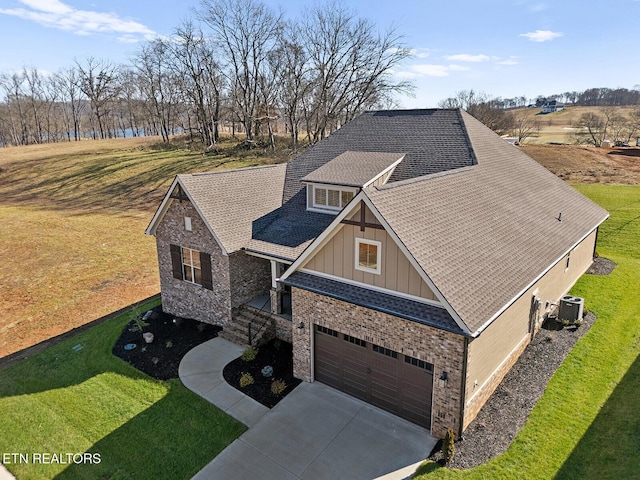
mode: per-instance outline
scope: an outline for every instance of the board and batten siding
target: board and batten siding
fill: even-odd
[[[393,240],[384,229],[366,228],[363,233],[358,226],[342,224],[338,227],[338,231],[301,267],[304,269],[314,271],[377,287],[436,301],[437,298],[432,291]],[[381,256],[381,274],[376,274],[364,272],[355,268],[355,238],[361,238],[381,242],[382,247]],[[368,223],[378,223],[373,215],[369,214],[366,219]],[[349,217],[354,220],[359,220],[359,213]]]
[[[469,342],[467,359],[466,400],[464,427],[468,425],[514,363],[531,340],[530,315],[533,295],[540,301],[539,320],[551,310],[551,304],[558,304],[560,298],[565,295],[591,264],[596,237],[595,230],[571,251],[569,269],[566,268],[566,255],[522,295],[476,338]]]

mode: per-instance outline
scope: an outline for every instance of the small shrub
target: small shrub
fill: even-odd
[[[132,332],[142,332],[145,327],[149,326],[149,323],[144,321],[140,318],[138,317],[133,320],[135,324],[131,326],[129,330]]]
[[[455,436],[453,430],[449,427],[443,441],[442,448],[442,453],[445,464],[449,464],[453,460],[455,452],[455,443],[454,445]]]
[[[169,339],[166,343],[166,348],[172,348],[173,346],[173,342],[170,340]]]
[[[274,379],[271,384],[271,393],[274,395],[279,396],[283,394],[287,387],[286,382],[285,384],[284,380],[278,379]]]
[[[130,315],[131,320],[134,324],[128,329],[132,332],[142,332],[145,327],[149,326],[149,323],[148,323],[142,319],[143,313],[141,306],[138,305],[131,308]]]
[[[257,350],[252,347],[249,347],[243,352],[241,357],[243,361],[248,362],[252,361],[256,358],[257,352]]]
[[[248,372],[244,372],[241,376],[239,383],[240,387],[244,388],[254,383],[254,379],[252,375]]]

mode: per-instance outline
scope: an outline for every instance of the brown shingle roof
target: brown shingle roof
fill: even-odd
[[[370,152],[366,152],[346,151],[307,175],[301,179],[301,181],[361,187],[365,185],[378,176],[384,171],[400,160],[404,157],[404,153]]]
[[[462,117],[478,163],[471,167],[441,175],[428,176],[373,189],[367,192],[369,198],[471,332],[476,332],[519,293],[608,216],[607,212],[548,171],[518,149],[508,144],[471,116],[462,111]],[[556,219],[562,211],[562,223]]]
[[[236,251],[245,246],[251,238],[253,221],[276,209],[281,206],[286,168],[285,164],[197,174],[188,174],[178,175],[178,180],[197,207],[228,253]]]

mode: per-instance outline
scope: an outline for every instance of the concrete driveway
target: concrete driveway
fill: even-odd
[[[320,383],[303,383],[270,410],[227,384],[222,375],[223,366],[242,354],[242,348],[220,338],[215,338],[187,352],[180,365],[179,375],[184,385],[245,424],[250,428],[196,475],[195,480],[313,480],[369,480],[379,478],[386,480],[399,480],[409,477],[432,450],[436,440],[424,429]]]
[[[264,480],[325,479],[329,480],[342,479],[352,480],[377,478],[421,461],[427,457],[436,442],[426,430],[319,383],[303,383],[298,387],[204,468],[194,479],[259,479]],[[388,478],[404,478],[414,470],[399,473]]]

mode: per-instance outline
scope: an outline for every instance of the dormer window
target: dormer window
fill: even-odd
[[[320,211],[330,211],[330,213],[338,212],[348,204],[352,200],[356,193],[356,188],[351,187],[347,187],[327,185],[318,185],[310,184],[306,187],[312,191],[312,193],[309,205],[312,209]]]
[[[372,186],[384,185],[389,179],[397,165],[401,162],[405,155],[404,153],[373,152],[362,152],[346,151],[326,163],[304,177],[300,180],[307,184],[307,210],[335,214],[344,208],[360,190]]]

